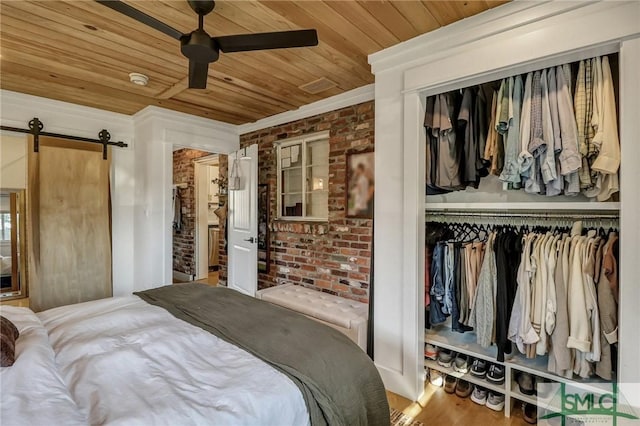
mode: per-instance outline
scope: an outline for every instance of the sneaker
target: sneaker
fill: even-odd
[[[528,373],[524,372],[518,372],[516,377],[516,381],[518,384],[520,391],[521,392],[526,395],[534,395],[536,392],[535,377]]]
[[[472,392],[472,387],[470,383],[464,380],[460,379],[458,379],[455,391],[456,395],[462,398],[465,398],[469,396]]]
[[[486,379],[491,382],[498,385],[503,384],[505,380],[505,369],[503,365],[493,364],[489,367],[489,371],[487,372]]]
[[[487,367],[487,363],[485,360],[479,359],[475,359],[473,362],[472,366],[470,371],[473,376],[480,378],[484,378],[486,374]]]
[[[427,358],[435,361],[437,359],[438,355],[438,350],[436,346],[426,343],[428,344],[425,344],[424,354],[425,358]]]
[[[439,352],[437,361],[439,365],[449,368],[452,364],[454,355],[451,350],[445,349],[441,349]]]
[[[495,411],[501,411],[504,409],[505,401],[505,395],[495,392],[489,392],[487,397],[486,404],[487,407]]]
[[[433,385],[439,387],[443,385],[444,380],[443,373],[442,373],[437,370],[433,369],[429,369],[429,382]]]
[[[461,354],[459,353],[456,357],[453,363],[453,367],[455,371],[465,374],[469,371],[468,365],[469,359],[467,355]]]
[[[529,423],[532,424],[536,424],[537,422],[537,407],[533,404],[528,403],[524,402],[522,406],[523,416],[524,420]]]
[[[457,383],[457,378],[454,378],[456,377],[450,375],[446,375],[444,379],[444,388],[445,392],[450,393],[454,393]]]
[[[471,400],[475,403],[481,405],[485,405],[487,400],[487,390],[481,387],[476,385],[471,395]]]

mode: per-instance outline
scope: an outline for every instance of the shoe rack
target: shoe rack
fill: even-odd
[[[529,360],[514,349],[513,353],[505,355],[505,362],[497,362],[497,349],[494,345],[486,349],[476,343],[476,333],[464,333],[452,332],[445,324],[425,331],[424,339],[426,343],[458,353],[464,354],[471,358],[477,358],[485,360],[492,364],[505,366],[505,379],[504,384],[500,385],[495,384],[485,378],[476,377],[469,372],[465,374],[455,371],[453,367],[443,367],[436,361],[424,358],[424,369],[433,369],[483,387],[489,390],[504,394],[505,398],[504,416],[510,417],[513,409],[525,402],[557,412],[561,411],[560,402],[552,399],[552,395],[548,395],[546,399],[539,398],[535,395],[526,395],[520,391],[516,378],[519,372],[529,373],[538,381],[545,379],[552,383],[563,383],[570,385],[572,389],[578,389],[599,394],[611,392],[612,382],[594,378],[587,380],[582,380],[578,378],[566,378],[547,372],[547,357],[537,357]]]

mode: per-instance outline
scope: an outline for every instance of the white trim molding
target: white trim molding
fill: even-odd
[[[309,117],[340,109],[346,107],[373,100],[374,98],[374,84],[370,84],[309,104],[302,106],[296,110],[288,111],[265,118],[252,123],[248,123],[237,126],[238,132],[238,136],[255,131],[276,126]]]
[[[30,120],[37,116],[44,124],[44,131],[49,132],[98,139],[98,134],[101,130],[106,128],[111,135],[111,140],[124,142],[129,145],[128,149],[132,149],[133,135],[133,117],[127,115],[61,101],[0,89],[0,106],[1,110],[0,121],[2,125],[26,129]]]
[[[187,148],[199,149],[212,152],[228,154],[238,149],[239,145],[239,139],[236,125],[221,122],[180,112],[170,110],[154,106],[148,106],[132,116],[136,125],[143,125],[150,124],[162,136],[160,142]]]

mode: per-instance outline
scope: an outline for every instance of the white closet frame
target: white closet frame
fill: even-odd
[[[620,347],[618,375],[621,390],[632,405],[640,407],[640,346],[636,337],[640,315],[637,306],[640,301],[640,285],[636,281],[638,275],[640,230],[638,215],[640,211],[640,163],[640,123],[640,2],[512,2],[369,56],[375,78],[376,172],[374,310],[374,358],[387,389],[416,401],[424,391],[423,347],[424,343],[424,195],[425,157],[424,131],[421,127],[424,111],[423,97],[516,74],[613,52],[619,52],[620,77],[619,122],[622,157],[620,181],[621,194],[620,213],[620,278],[619,333]],[[553,209],[553,203],[545,203],[544,208]],[[576,209],[592,207],[575,205]]]

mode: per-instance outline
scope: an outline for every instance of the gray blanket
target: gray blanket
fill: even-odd
[[[212,287],[201,284],[168,285],[167,286],[135,293],[147,302],[164,308],[177,317],[201,328],[243,349],[266,362],[286,375],[299,387],[307,406],[312,425],[389,425],[390,419],[385,390],[377,369],[365,353],[342,333],[287,309],[239,293],[223,287]]]

